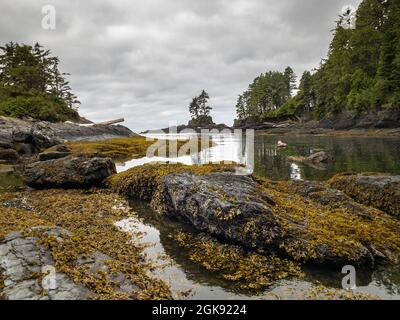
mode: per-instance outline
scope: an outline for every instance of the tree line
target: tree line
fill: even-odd
[[[293,116],[303,116],[314,119],[320,119],[328,115],[348,111],[359,114],[374,113],[384,110],[400,111],[400,0],[363,0],[356,13],[356,23],[354,28],[349,28],[351,16],[349,12],[340,15],[333,33],[333,39],[329,47],[327,58],[322,60],[318,68],[311,71],[305,71],[301,78],[297,93],[290,97],[284,85],[285,80],[284,73],[274,72],[269,72],[256,78],[246,91],[239,96],[236,107],[238,119],[242,121],[261,121],[267,118],[274,118]]]
[[[37,43],[33,46],[11,42],[0,48],[0,115],[15,117],[31,117],[37,119],[52,121],[57,121],[74,120],[79,119],[77,108],[80,103],[71,88],[66,78],[69,74],[60,72],[59,67],[60,62],[58,57],[52,56],[50,51],[45,49]]]

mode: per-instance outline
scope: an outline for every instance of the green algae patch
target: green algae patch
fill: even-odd
[[[282,236],[284,240],[279,247],[293,259],[300,261],[318,261],[323,257],[333,263],[340,261],[354,262],[356,264],[363,263],[366,256],[365,248],[374,253],[375,258],[371,262],[378,263],[380,259],[394,263],[399,261],[400,245],[400,222],[379,210],[356,203],[346,196],[337,195],[337,191],[317,185],[312,185],[308,194],[303,193],[308,188],[306,184],[298,182],[275,182],[259,177],[254,177],[264,192],[270,195],[276,204],[273,209],[273,213],[284,231]]]
[[[73,155],[82,155],[102,157],[111,157],[113,160],[124,161],[136,158],[145,157],[149,149],[150,148],[154,149],[153,156],[169,156],[176,157],[178,154],[170,154],[170,149],[174,150],[176,146],[178,153],[182,147],[183,154],[188,154],[192,152],[197,151],[214,146],[213,141],[191,140],[162,140],[152,139],[141,136],[133,136],[135,137],[121,138],[117,138],[100,141],[80,141],[66,142],[64,146],[70,149]],[[51,151],[55,151],[61,146],[56,146],[47,150],[47,152]]]
[[[397,176],[392,176],[380,173],[368,173],[358,174],[346,173],[336,175],[328,181],[329,185],[342,191],[350,197],[363,204],[377,208],[395,217],[400,218],[400,178]]]
[[[16,217],[30,217],[28,222],[24,223],[19,222],[14,225],[7,225],[6,221],[0,226],[2,233],[25,229],[26,235],[39,237],[41,244],[51,252],[57,270],[66,274],[77,283],[80,283],[96,294],[95,299],[171,299],[171,293],[168,286],[163,282],[148,275],[153,266],[145,262],[143,255],[143,248],[130,242],[131,236],[119,230],[114,224],[122,218],[136,214],[129,207],[127,203],[117,195],[105,190],[91,189],[93,190],[54,190],[23,192],[16,194],[3,195],[2,203],[17,203],[22,201],[32,206],[32,211],[22,211]],[[84,264],[77,263],[78,259],[90,259],[98,251],[110,257],[106,264],[108,269],[107,273],[103,270],[88,270]],[[60,241],[40,230],[28,228],[40,225],[55,225],[71,232],[71,236]],[[129,293],[122,293],[118,291],[115,284],[109,275],[123,273],[131,283],[139,289]],[[16,215],[20,210],[1,207],[1,211],[8,215],[10,210]]]
[[[191,166],[180,164],[152,163],[136,167],[121,173],[112,176],[108,178],[107,183],[114,191],[124,196],[131,198],[131,197],[142,200],[151,201],[163,177],[170,174],[188,172],[200,175],[221,172],[234,172],[238,164],[218,164],[196,165]]]
[[[177,242],[179,246],[187,250],[188,259],[209,271],[215,273],[219,277],[224,280],[234,284],[237,289],[255,291],[260,292],[269,287],[278,280],[303,277],[304,275],[299,264],[288,260],[279,258],[273,255],[266,256],[255,252],[247,252],[238,246],[222,244],[215,239],[202,234],[197,235],[179,231],[169,236]]]

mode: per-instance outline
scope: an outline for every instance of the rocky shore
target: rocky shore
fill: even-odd
[[[147,202],[160,219],[174,219],[191,228],[192,233],[180,230],[171,235],[177,245],[185,249],[189,260],[207,270],[219,273],[224,281],[236,282],[238,290],[264,290],[280,279],[301,279],[305,265],[336,267],[349,264],[373,270],[381,266],[400,264],[400,223],[398,219],[399,205],[399,176],[379,174],[341,174],[326,182],[296,181],[278,182],[252,175],[241,175],[237,165],[189,165],[156,163],[136,167],[121,173],[116,173],[114,161],[119,158],[140,156],[149,144],[145,139],[123,129],[104,129],[93,131],[90,140],[101,138],[106,130],[121,134],[117,139],[93,141],[66,141],[51,128],[38,130],[35,124],[29,131],[30,138],[23,140],[21,130],[13,128],[8,148],[18,153],[15,137],[20,137],[33,153],[20,164],[26,188],[18,191],[0,193],[0,297],[7,299],[171,299],[172,295],[167,283],[150,275],[155,266],[146,261],[143,246],[133,241],[141,232],[128,234],[117,228],[116,223],[122,219],[134,216],[139,218],[141,214],[130,209],[129,202],[139,200]],[[56,287],[49,287],[47,270],[55,270]],[[4,143],[10,137],[7,129],[0,132]],[[326,155],[319,154],[317,160],[329,161]],[[301,160],[314,162],[315,158]]]
[[[104,125],[78,124],[66,122],[64,123],[52,123],[43,121],[29,120],[24,120],[12,118],[0,117],[0,160],[16,161],[22,156],[29,156],[37,153],[45,149],[64,143],[65,141],[88,140],[103,140],[120,137],[132,137],[136,135],[132,131],[125,127],[120,125]]]
[[[259,123],[246,123],[246,121],[237,121],[234,128],[245,129],[252,129],[256,130],[258,134],[309,134],[320,135],[343,136],[400,136],[400,112],[395,110],[389,110],[376,113],[361,114],[357,114],[350,112],[343,112],[339,114],[331,114],[318,121],[300,118],[294,116],[286,119],[267,119],[263,122]]]

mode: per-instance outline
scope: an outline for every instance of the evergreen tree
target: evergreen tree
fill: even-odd
[[[284,73],[285,78],[286,82],[287,92],[287,96],[289,99],[292,95],[293,90],[297,89],[296,84],[296,80],[297,78],[292,68],[288,66],[285,70]]]
[[[208,125],[213,124],[212,116],[211,118],[210,113],[212,109],[208,104],[209,97],[208,93],[203,89],[199,96],[193,98],[189,106],[189,111],[191,115],[192,120],[190,121],[190,125],[199,126],[204,126]]]
[[[44,120],[57,121],[71,119],[78,119],[79,115],[76,111],[76,106],[80,103],[72,92],[68,83],[65,79],[66,74],[61,74],[58,68],[59,58],[50,56],[50,50],[45,50],[37,42],[33,47],[28,45],[22,45],[11,42],[0,48],[0,114],[8,116],[19,117],[28,116]]]
[[[326,115],[339,113],[347,110],[358,113],[366,113],[377,112],[383,109],[400,109],[400,0],[363,0],[356,13],[356,22],[350,20],[350,14],[345,13],[339,16],[327,56],[313,74],[304,72],[297,95],[281,106],[273,115],[279,116],[283,115],[311,113],[315,118],[320,119]]]

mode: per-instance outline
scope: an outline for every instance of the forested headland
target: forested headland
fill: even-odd
[[[381,115],[400,125],[400,2],[391,0],[363,0],[356,13],[356,22],[354,28],[349,26],[350,13],[340,15],[333,33],[333,39],[330,45],[326,59],[322,60],[318,68],[304,72],[300,79],[298,88],[294,87],[296,77],[289,66],[284,72],[270,71],[262,74],[255,78],[246,91],[238,97],[236,108],[237,116],[236,125],[255,124],[267,121],[278,121],[291,119],[316,120],[321,121],[338,118],[343,118],[343,115],[354,117],[368,117],[369,122],[374,121],[374,115]]]
[[[75,120],[79,120],[79,115],[76,109],[80,103],[72,92],[69,82],[66,79],[67,73],[62,73],[59,69],[59,65],[60,61],[58,57],[52,56],[50,51],[45,49],[37,43],[33,46],[11,42],[0,48],[0,116],[5,116],[19,118],[27,117],[54,122],[58,121]]]

